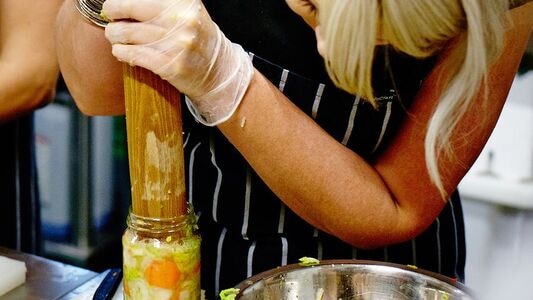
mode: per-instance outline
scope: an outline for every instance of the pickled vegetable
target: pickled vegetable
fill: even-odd
[[[126,230],[123,239],[124,294],[126,299],[139,300],[151,299],[166,300],[187,300],[200,299],[200,237],[195,235],[175,237],[171,235],[164,238],[156,238],[144,237],[131,230]]]
[[[312,266],[320,264],[320,262],[318,259],[310,257],[303,257],[299,259],[299,265],[302,266]]]
[[[236,299],[236,295],[238,294],[240,290],[235,288],[231,288],[223,290],[222,290],[219,295],[221,300],[234,300]]]

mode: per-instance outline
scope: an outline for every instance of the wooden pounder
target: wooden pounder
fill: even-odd
[[[132,212],[138,216],[153,218],[169,218],[181,216],[187,213],[185,189],[183,143],[180,98],[180,93],[171,85],[150,71],[139,67],[124,66],[123,72],[126,110],[126,124],[132,199]]]

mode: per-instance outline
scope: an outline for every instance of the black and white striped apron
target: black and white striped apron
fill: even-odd
[[[207,128],[195,123],[190,117],[184,116],[185,152],[188,197],[194,204],[199,217],[199,224],[202,237],[202,287],[207,290],[207,299],[214,299],[220,290],[231,287],[252,275],[278,266],[298,262],[299,257],[308,256],[320,259],[347,258],[368,259],[413,265],[451,277],[462,279],[463,275],[465,250],[462,214],[458,196],[454,196],[434,223],[422,234],[411,241],[374,250],[362,250],[354,248],[334,237],[317,230],[305,222],[281,202],[266,186],[237,151],[216,128]],[[402,56],[387,48],[380,48],[374,68],[375,88],[380,104],[380,110],[373,109],[369,104],[330,85],[310,80],[256,56],[253,57],[254,66],[275,84],[290,99],[340,142],[370,161],[385,146],[402,120],[411,100],[432,63],[428,62],[418,62]],[[398,69],[405,73],[403,78],[392,80],[391,73],[384,71]]]

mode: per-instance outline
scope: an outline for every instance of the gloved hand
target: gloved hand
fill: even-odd
[[[187,97],[187,106],[201,123],[212,126],[227,120],[234,112],[243,98],[253,74],[253,67],[249,56],[242,47],[229,41],[210,17],[200,0],[108,0],[103,5],[102,14],[111,21],[107,26],[105,32],[106,38],[111,42],[113,55],[123,62],[148,69],[169,82]]]

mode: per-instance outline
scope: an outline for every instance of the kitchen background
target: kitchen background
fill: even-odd
[[[64,86],[59,86],[56,102],[35,112],[36,147],[39,185],[42,205],[41,216],[45,256],[98,271],[111,267],[120,267],[121,255],[120,237],[125,227],[125,220],[130,202],[124,117],[88,117],[80,114]],[[495,130],[475,165],[461,183],[460,188],[464,200],[467,246],[466,284],[483,300],[508,299],[533,299],[533,286],[529,282],[533,274],[533,60],[533,39],[515,80],[506,105]]]
[[[466,232],[467,253],[466,282],[483,300],[510,299],[533,299],[533,287],[530,282],[533,274],[533,72],[530,50],[522,69],[516,77],[497,125],[482,153],[459,187],[462,194]]]

